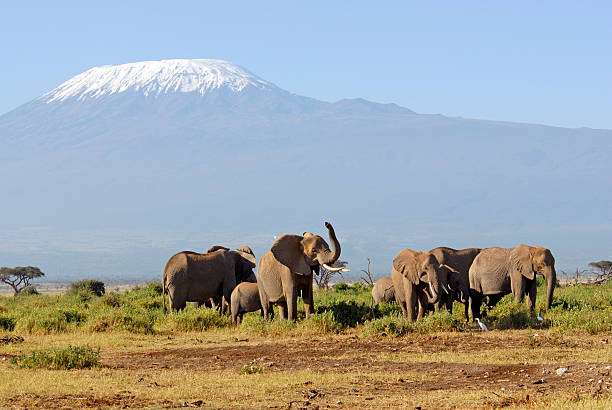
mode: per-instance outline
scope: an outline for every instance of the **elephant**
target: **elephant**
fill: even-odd
[[[482,249],[480,248],[469,248],[457,250],[449,247],[438,247],[428,251],[433,254],[441,265],[446,265],[452,271],[458,273],[449,273],[449,282],[451,298],[444,296],[445,302],[438,301],[438,308],[444,303],[452,305],[452,299],[457,300],[465,304],[464,313],[467,321],[469,318],[469,280],[468,276],[470,267],[476,257]]]
[[[394,288],[393,281],[391,277],[383,277],[377,281],[373,287],[371,292],[373,301],[377,304],[381,302],[385,302],[390,303],[395,301],[395,293]]]
[[[432,252],[420,252],[409,249],[405,249],[397,255],[393,262],[392,275],[391,275],[395,291],[395,297],[402,310],[403,314],[413,321],[422,317],[422,311],[418,307],[421,299],[425,299],[430,303],[437,303],[440,298],[442,292],[448,293],[447,271],[440,269],[440,264]]]
[[[197,301],[191,302],[193,307],[196,308],[202,306],[204,306],[215,309],[219,307],[223,313],[229,302],[224,299],[221,290],[216,296],[204,301]],[[242,271],[243,269],[246,273],[246,269],[251,269],[251,273],[249,276],[242,280],[242,282],[247,282],[256,283],[256,277],[251,268],[244,266],[240,266],[236,269]],[[205,253],[210,253],[214,252],[218,250],[224,250],[228,251],[231,249],[220,245],[214,245],[209,248]],[[250,254],[254,256],[254,254],[250,247],[246,246],[243,246],[236,249],[239,251]],[[238,263],[242,263],[241,259]]]
[[[261,302],[265,318],[269,319],[270,303],[278,304],[281,319],[295,320],[297,316],[297,303],[298,293],[302,294],[307,319],[314,312],[313,297],[313,273],[319,274],[320,266],[332,271],[338,271],[343,268],[332,268],[331,265],[340,257],[341,247],[330,222],[324,222],[328,230],[332,247],[331,251],[328,245],[322,237],[305,231],[302,236],[290,234],[280,236],[273,244],[270,251],[263,255],[259,262],[258,269],[258,283]]]
[[[448,280],[448,288],[449,292],[441,294],[437,303],[431,304],[428,302],[431,295],[427,294],[427,297],[420,297],[419,302],[420,316],[422,316],[428,311],[437,311],[443,308],[452,313],[453,302],[456,301],[463,303],[465,307],[464,313],[465,313],[466,320],[469,320],[468,308],[469,304],[469,285],[466,278],[463,274],[447,265],[441,264],[439,269],[445,270]]]
[[[260,310],[263,317],[263,310],[261,304],[258,287],[257,283],[243,282],[235,287],[231,295],[231,317],[234,324],[239,325],[242,320],[243,314],[246,313]],[[273,316],[273,309],[271,312],[271,316]]]
[[[250,248],[246,247],[235,251],[225,249],[219,249],[209,253],[202,254],[190,251],[179,252],[171,257],[166,264],[163,273],[162,287],[163,309],[166,314],[166,292],[168,292],[170,308],[173,313],[185,308],[186,302],[198,302],[203,303],[221,296],[226,302],[230,300],[231,293],[238,283],[254,277],[253,269],[256,265],[256,259]]]
[[[554,289],[556,282],[555,259],[549,249],[538,246],[520,245],[514,248],[507,248],[493,247],[482,250],[475,259],[469,270],[470,300],[472,315],[475,319],[480,317],[480,308],[484,296],[490,296],[490,304],[494,304],[506,294],[512,293],[516,301],[522,302],[527,293],[527,305],[533,310],[535,306],[537,289],[536,274],[544,276],[547,281],[546,310],[550,309]]]

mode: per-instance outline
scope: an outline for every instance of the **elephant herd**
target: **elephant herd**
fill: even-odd
[[[464,304],[466,317],[480,318],[483,299],[487,296],[489,306],[495,305],[505,294],[513,294],[516,301],[522,302],[527,295],[527,304],[532,310],[535,306],[537,288],[536,275],[543,275],[547,281],[546,309],[550,308],[556,280],[555,261],[550,250],[539,246],[520,245],[514,248],[505,248],[493,247],[484,249],[472,248],[457,250],[446,247],[439,247],[426,252],[422,252],[406,249],[400,252],[394,260],[390,278],[385,276],[375,284],[372,290],[372,297],[375,303],[396,301],[400,306],[404,315],[413,321],[422,317],[428,310],[444,308],[451,311],[454,300]]]
[[[168,296],[171,312],[181,311],[189,301],[198,306],[202,304],[220,304],[222,313],[228,303],[233,323],[239,323],[244,313],[260,310],[266,319],[273,318],[272,304],[277,304],[281,319],[295,320],[297,316],[297,298],[302,297],[307,318],[314,312],[313,299],[313,274],[319,274],[321,267],[331,271],[343,269],[331,267],[340,257],[341,247],[331,223],[325,222],[331,246],[320,236],[305,231],[302,235],[281,235],[259,261],[257,278],[254,273],[256,258],[251,249],[246,246],[233,250],[220,246],[213,246],[205,253],[186,251],[173,255],[165,265],[162,284],[163,309],[166,313],[166,292]],[[423,252],[406,249],[400,252],[393,261],[391,276],[379,280],[372,289],[372,296],[375,302],[395,300],[410,320],[421,318],[428,310],[451,309],[454,301],[464,303],[466,319],[470,309],[473,318],[480,318],[480,308],[484,297],[488,296],[490,304],[494,304],[506,294],[512,293],[517,301],[522,301],[526,294],[529,307],[534,308],[536,293],[536,274],[543,275],[548,280],[546,308],[550,308],[556,277],[554,258],[548,249],[536,246],[521,245],[514,248],[472,248],[460,250],[442,247]]]
[[[307,317],[314,312],[313,299],[313,273],[319,274],[321,266],[332,271],[342,269],[330,267],[340,256],[341,248],[332,225],[326,222],[332,249],[321,236],[306,232],[301,235],[282,235],[273,244],[270,250],[259,261],[257,279],[252,271],[256,264],[256,259],[251,249],[245,246],[234,250],[215,245],[203,254],[187,251],[175,254],[168,261],[164,269],[162,284],[163,309],[166,313],[166,293],[167,291],[171,311],[175,312],[184,309],[187,301],[198,305],[208,303],[221,303],[223,313],[225,302],[230,303],[230,313],[234,323],[239,323],[243,313],[260,310],[266,319],[273,317],[272,304],[277,304],[282,319],[296,320],[297,316],[297,296],[302,296]]]

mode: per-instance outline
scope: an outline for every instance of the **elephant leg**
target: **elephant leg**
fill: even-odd
[[[417,320],[423,319],[421,318],[425,315],[426,315],[428,307],[428,300],[427,295],[426,295],[422,293],[418,293],[418,309]]]
[[[524,298],[526,287],[526,280],[522,278],[519,278],[521,279],[511,281],[512,292],[514,296],[515,301],[520,302],[522,302]]]
[[[536,298],[537,292],[537,282],[535,279],[531,281],[530,282],[527,287],[527,304],[530,309],[533,310],[535,309]]]
[[[406,305],[406,309],[408,313],[408,317],[410,321],[415,321],[417,312],[417,308],[418,300],[416,289],[414,285],[405,280],[405,291]]]
[[[261,309],[262,315],[266,321],[267,319],[268,321],[269,317],[270,311],[274,312],[267,296],[260,286],[259,290],[260,302],[262,307]]]
[[[287,311],[288,317],[287,317],[289,321],[293,321],[297,320],[297,292],[295,288],[290,285],[286,297]]]
[[[288,318],[287,311],[287,303],[285,302],[281,302],[277,303],[277,307],[278,305],[280,319],[286,320]]]
[[[483,295],[479,293],[474,293],[474,294],[470,296],[470,301],[469,303],[473,319],[480,318],[480,308],[482,303],[483,297]]]
[[[313,294],[312,284],[311,286],[307,286],[306,289],[304,289],[302,293],[304,306],[305,310],[306,318],[307,320],[309,318],[310,314],[314,313]]]

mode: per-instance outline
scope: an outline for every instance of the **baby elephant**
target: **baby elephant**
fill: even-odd
[[[395,295],[393,282],[391,277],[383,277],[377,281],[372,290],[372,297],[375,303],[386,302],[390,303],[395,301]]]
[[[242,321],[243,314],[259,310],[263,313],[260,300],[258,283],[242,282],[235,287],[231,295],[231,312],[232,322],[237,325]]]

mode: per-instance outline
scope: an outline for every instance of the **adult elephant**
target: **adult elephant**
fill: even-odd
[[[464,275],[447,265],[440,265],[440,269],[445,271],[448,281],[448,293],[445,292],[441,294],[437,303],[433,304],[429,303],[430,296],[420,298],[419,301],[420,316],[423,316],[426,312],[431,311],[437,312],[441,309],[444,309],[452,313],[453,302],[457,301],[464,304],[464,313],[467,321],[469,318],[468,310],[469,302],[469,285],[467,275]]]
[[[187,302],[205,302],[216,298],[220,295],[229,303],[232,291],[238,283],[253,277],[253,269],[256,265],[256,259],[249,247],[234,251],[222,248],[204,254],[188,251],[180,252],[172,256],[165,265],[162,284],[163,288],[162,296],[164,313],[166,313],[166,291],[168,292],[170,309],[174,312],[183,309]],[[245,252],[246,248],[251,252]]]
[[[422,317],[422,310],[418,308],[420,300],[428,299],[428,303],[437,303],[442,292],[448,293],[447,271],[440,269],[440,264],[432,252],[420,252],[409,249],[405,249],[397,255],[393,262],[392,274],[392,278],[395,291],[395,297],[402,310],[403,314],[413,321]]]
[[[226,301],[223,297],[221,289],[220,288],[216,296],[207,300],[191,302],[193,307],[195,308],[203,306],[215,309],[219,307],[222,314],[224,312],[226,307],[229,306],[230,301]],[[236,285],[242,282],[256,283],[257,279],[252,269],[254,267],[249,260],[245,266],[242,266],[244,262],[242,258],[239,258],[237,262],[242,265],[236,267],[236,271],[245,272],[246,275],[249,269],[251,273],[247,277],[242,280],[237,280]],[[211,253],[220,250],[225,250],[229,252],[230,248],[219,245],[212,245],[205,253]],[[238,247],[236,250],[250,254],[255,258],[255,256],[251,248],[247,246]]]
[[[476,256],[481,252],[482,248],[477,248],[455,249],[447,247],[438,247],[428,251],[435,256],[437,261],[442,265],[446,265],[449,269],[448,274],[449,294],[445,295],[437,303],[435,307],[436,310],[444,305],[448,306],[452,304],[453,299],[459,301],[464,304],[464,313],[467,321],[469,318],[469,270]]]
[[[512,293],[516,301],[522,302],[526,293],[528,306],[533,310],[535,306],[537,287],[536,274],[544,276],[547,281],[546,310],[550,308],[554,289],[556,282],[555,259],[549,249],[538,246],[520,245],[514,248],[505,248],[493,247],[482,250],[475,259],[469,270],[469,277],[472,314],[474,318],[480,317],[480,308],[484,296],[489,296],[496,302],[504,295]]]
[[[332,250],[322,237],[308,232],[301,235],[283,235],[276,240],[269,251],[260,259],[258,267],[258,284],[261,303],[264,313],[264,317],[268,319],[271,303],[278,304],[280,317],[284,319],[295,320],[297,316],[297,296],[301,292],[307,317],[314,312],[313,299],[313,273],[319,274],[320,267],[324,266],[327,270],[336,271],[343,269],[330,267],[340,256],[341,248],[332,225],[327,221],[324,226],[328,229]]]
[[[391,277],[383,277],[376,282],[373,287],[371,293],[373,301],[377,304],[383,302],[391,303],[395,301],[395,297],[394,286],[393,281]]]

